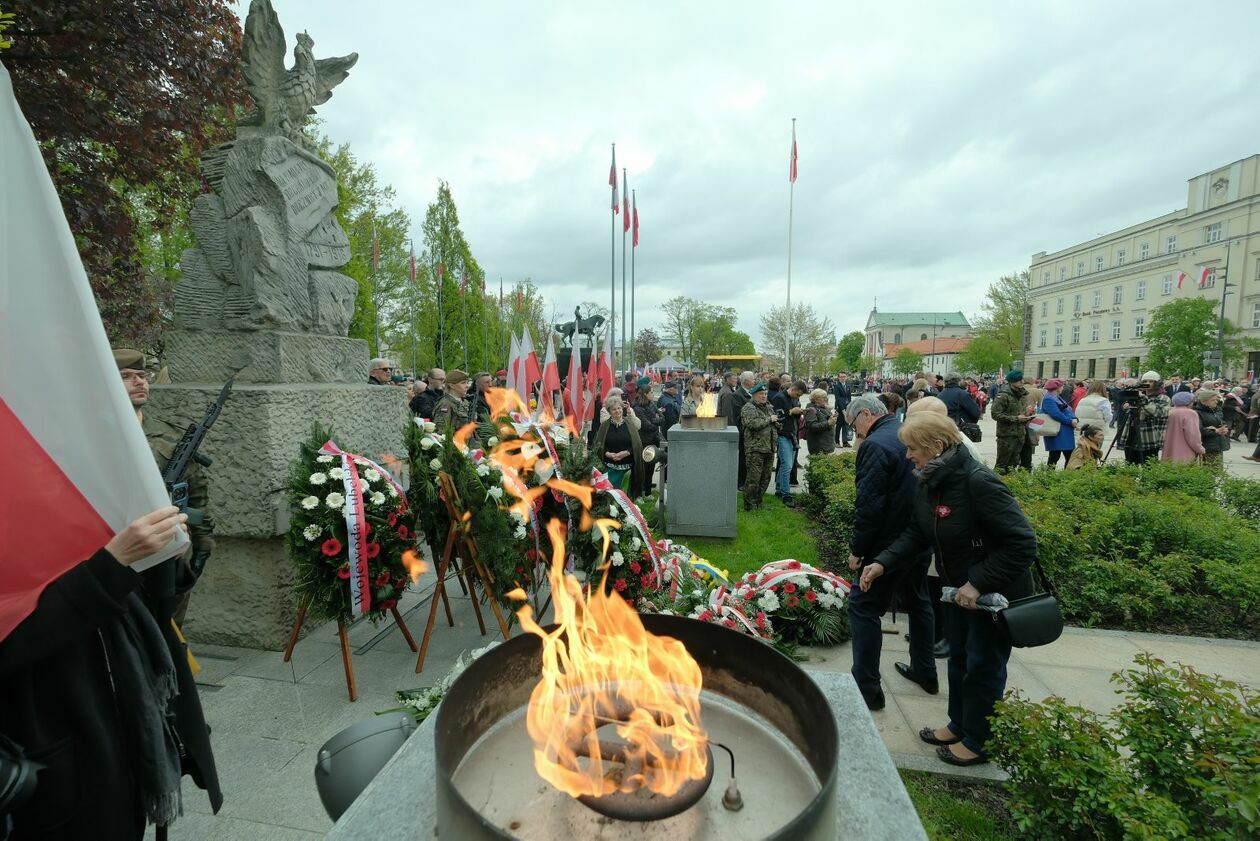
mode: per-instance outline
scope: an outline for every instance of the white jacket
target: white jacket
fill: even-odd
[[[1089,424],[1104,430],[1110,423],[1113,412],[1110,400],[1105,395],[1087,395],[1079,401],[1075,411],[1077,417],[1080,421],[1080,427]]]

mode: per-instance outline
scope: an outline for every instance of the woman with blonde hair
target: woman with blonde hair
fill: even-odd
[[[706,393],[706,381],[703,375],[695,375],[688,383],[687,392],[683,399],[680,417],[697,416],[699,407],[703,404]]]
[[[835,449],[834,432],[839,415],[828,406],[828,393],[819,387],[810,391],[810,402],[803,415],[806,432],[806,441],[809,454],[830,453]]]
[[[641,441],[637,429],[627,421],[627,412],[623,397],[609,397],[604,405],[609,417],[597,428],[592,445],[592,452],[595,458],[604,468],[610,482],[616,487],[622,487],[628,473],[630,477],[630,491],[633,497],[642,496],[643,465]]]
[[[1008,487],[962,445],[961,432],[950,418],[931,412],[917,412],[909,416],[898,432],[919,483],[913,513],[900,537],[861,571],[860,587],[865,592],[879,576],[909,568],[925,551],[936,549],[936,565],[947,586],[958,588],[954,603],[946,606],[946,637],[950,644],[948,723],[941,728],[922,728],[918,737],[937,748],[937,756],[947,764],[965,766],[987,762],[985,751],[991,732],[989,718],[1005,690],[1010,643],[989,612],[977,609],[982,595],[1000,593],[1010,601],[1033,594],[1031,568],[1037,553],[1037,541],[1032,527]]]

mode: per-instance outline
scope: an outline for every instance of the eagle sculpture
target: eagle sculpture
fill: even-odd
[[[307,116],[315,114],[314,106],[324,103],[331,97],[333,88],[345,80],[358,58],[357,52],[341,57],[315,60],[312,50],[314,43],[306,32],[299,33],[294,51],[294,67],[289,69],[284,68],[285,36],[270,0],[252,0],[244,28],[242,47],[244,76],[247,87],[257,106],[238,125],[261,127],[265,133],[277,133],[310,150],[313,146],[302,132]]]

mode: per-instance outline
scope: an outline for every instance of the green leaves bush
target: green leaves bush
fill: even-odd
[[[1014,821],[1027,838],[1146,838],[1242,839],[1252,837],[1260,814],[1260,696],[1248,688],[1143,654],[1136,657],[1136,668],[1112,676],[1125,700],[1105,718],[1055,696],[1037,704],[1014,693],[998,704],[990,750],[996,762],[1011,776],[1006,785]]]
[[[1260,639],[1260,482],[1223,476],[1210,467],[1161,462],[1142,467],[1110,466],[1097,470],[1016,472],[1004,477],[1037,531],[1040,558],[1055,586],[1067,620],[1076,624],[1134,630]],[[852,530],[854,491],[853,454],[811,457],[808,471],[809,493],[803,497],[819,528],[825,554],[844,559]]]

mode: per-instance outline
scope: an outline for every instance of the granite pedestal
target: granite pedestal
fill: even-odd
[[[839,733],[839,756],[836,792],[836,839],[894,839],[908,841],[927,838],[914,808],[851,675],[831,672],[807,672],[829,700]],[[326,839],[350,841],[365,838],[420,839],[446,838],[436,825],[434,740],[435,714],[430,715],[327,834]],[[315,786],[312,768],[311,786]]]
[[[737,514],[738,430],[731,425],[719,430],[691,429],[676,425],[669,430],[666,494],[666,531],[669,536],[693,536],[734,538],[737,533]]]

